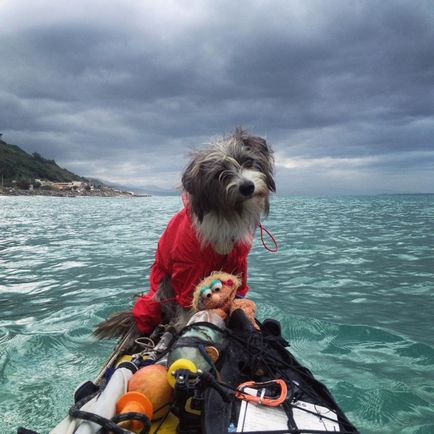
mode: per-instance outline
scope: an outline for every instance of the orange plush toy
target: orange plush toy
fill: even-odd
[[[235,309],[242,309],[255,328],[259,328],[255,322],[256,304],[252,301],[248,299],[235,299],[237,291],[241,284],[240,279],[236,276],[223,272],[216,271],[201,281],[196,287],[193,296],[192,306],[194,311],[205,311],[203,310],[213,311],[217,314],[225,321]]]

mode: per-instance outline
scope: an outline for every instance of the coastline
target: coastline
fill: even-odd
[[[127,192],[108,188],[93,190],[83,190],[79,191],[67,190],[45,190],[41,189],[29,190],[24,190],[15,188],[3,187],[0,186],[0,196],[40,196],[63,197],[150,197],[150,194],[138,194],[131,192]]]

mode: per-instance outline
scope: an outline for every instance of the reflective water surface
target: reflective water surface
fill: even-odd
[[[434,340],[432,331],[434,314],[434,196],[378,196],[374,197],[307,198],[273,198],[270,216],[263,223],[276,236],[280,249],[275,255],[263,249],[258,233],[249,261],[250,297],[259,303],[259,318],[272,317],[279,319],[295,356],[327,385],[344,411],[362,433],[390,433],[421,434],[434,433]],[[114,342],[95,342],[91,335],[94,326],[111,313],[130,306],[136,293],[146,289],[148,273],[158,238],[171,215],[181,207],[180,198],[90,198],[0,197],[0,433],[14,433],[20,424],[44,434],[66,415],[74,389],[82,380],[94,378],[113,346]]]

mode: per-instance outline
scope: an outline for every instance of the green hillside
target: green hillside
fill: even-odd
[[[48,160],[44,158],[36,152],[31,155],[27,153],[17,146],[9,144],[0,139],[0,183],[3,176],[3,185],[10,186],[14,180],[16,181],[25,180],[31,182],[37,178],[42,180],[46,180],[54,182],[64,182],[84,180],[85,179],[69,171],[58,166],[54,160]]]

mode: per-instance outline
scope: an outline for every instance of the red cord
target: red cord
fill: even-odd
[[[172,297],[170,298],[159,300],[155,300],[155,302],[162,303],[173,301],[176,301],[176,297]]]
[[[261,241],[265,249],[270,252],[274,253],[278,251],[278,245],[273,235],[265,228],[263,226],[260,222],[258,225],[260,229],[260,233]],[[265,243],[264,238],[264,234],[263,236],[264,230],[266,233],[271,239],[274,244],[274,248],[269,248]]]

